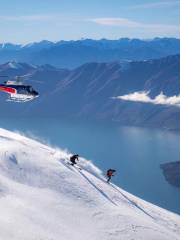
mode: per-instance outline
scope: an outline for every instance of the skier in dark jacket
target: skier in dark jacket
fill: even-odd
[[[76,155],[72,155],[70,158],[70,162],[72,163],[70,163],[73,167],[76,163],[77,165],[76,159],[78,162],[79,158],[78,160],[79,155],[78,154],[74,154]]]
[[[107,176],[107,183],[109,183],[109,181],[110,181],[112,176],[114,176],[114,173],[117,171],[113,169],[108,169],[106,174]]]

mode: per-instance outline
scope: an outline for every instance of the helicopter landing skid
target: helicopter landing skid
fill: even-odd
[[[21,93],[21,95],[17,94],[11,94],[9,98],[8,97],[7,101],[14,102],[25,102],[33,100],[35,97],[26,95],[22,95]]]

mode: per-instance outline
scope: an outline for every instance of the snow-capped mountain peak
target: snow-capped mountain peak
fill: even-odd
[[[80,157],[80,164],[81,170],[68,164],[70,153],[44,145],[19,134],[0,129],[0,213],[0,229],[1,239],[6,240],[38,240],[40,239],[65,240],[69,239],[74,240],[97,240],[101,239],[106,240],[117,240],[121,239],[126,240],[132,239],[137,240],[178,240],[180,232],[180,217],[177,215],[160,208],[142,200],[124,191],[113,184],[107,184],[100,170],[89,161]]]
[[[21,65],[15,61],[10,61],[12,62],[8,62],[7,65],[9,68],[16,69],[21,68]]]
[[[25,48],[40,49],[38,50],[43,49],[53,46],[55,43],[47,40],[43,40],[39,42],[34,42],[21,45],[21,48]]]

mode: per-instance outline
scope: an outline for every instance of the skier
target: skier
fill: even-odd
[[[107,183],[109,183],[109,181],[110,181],[112,176],[114,176],[114,173],[117,171],[113,169],[108,169],[106,174],[107,176]]]
[[[78,159],[79,155],[77,154],[73,155],[70,157],[70,161],[71,163],[69,164],[73,166],[78,163],[75,161],[80,159]]]

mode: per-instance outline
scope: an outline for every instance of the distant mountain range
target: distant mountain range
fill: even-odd
[[[147,40],[133,39],[124,38],[117,40],[109,40],[105,39],[97,40],[87,39],[75,41],[66,41],[52,42],[44,40],[40,42],[23,45],[17,45],[9,43],[4,44],[0,44],[0,64],[9,61],[16,61],[39,65],[45,64],[49,64],[53,65],[57,67],[70,68],[74,68],[79,66],[85,63],[92,62],[105,62],[135,60],[143,60],[159,58],[180,53],[180,39],[170,38],[156,38],[152,40]]]
[[[180,97],[178,96],[180,92],[180,55],[175,55],[155,60],[117,62],[109,63],[87,63],[73,70],[56,68],[49,65],[36,66],[25,63],[10,62],[0,65],[0,75],[7,75],[11,76],[33,73],[30,79],[27,83],[32,84],[35,89],[39,91],[40,97],[32,102],[24,103],[5,102],[6,96],[3,92],[0,95],[1,108],[0,117],[37,117],[78,118],[86,120],[93,120],[114,121],[123,125],[127,125],[162,128],[176,130],[180,130]],[[137,92],[141,95],[136,95],[137,101],[118,99],[115,97],[122,96],[128,96]],[[143,95],[140,93],[148,93],[148,97]],[[156,99],[156,101],[148,101],[148,99]]]

